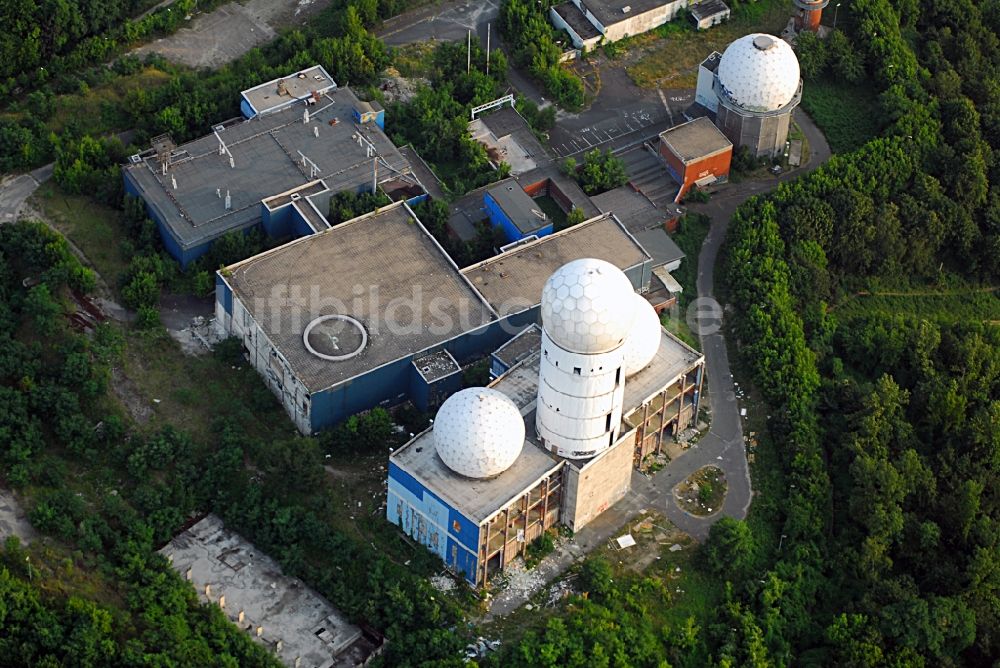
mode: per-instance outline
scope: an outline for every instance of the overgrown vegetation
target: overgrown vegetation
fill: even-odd
[[[526,70],[543,85],[547,94],[560,106],[571,111],[581,110],[585,101],[585,93],[582,81],[560,63],[563,51],[571,45],[557,40],[557,34],[548,17],[550,7],[556,3],[552,0],[502,0],[500,7],[500,28],[506,40],[510,43],[515,65]]]
[[[588,195],[594,195],[602,193],[625,184],[628,178],[623,160],[614,155],[610,149],[603,150],[596,148],[584,154],[584,162],[579,166],[574,158],[566,158],[562,165],[563,172],[577,180]]]

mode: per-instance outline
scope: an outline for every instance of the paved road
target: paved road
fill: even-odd
[[[0,224],[15,221],[24,203],[42,182],[47,181],[51,176],[54,164],[50,163],[31,172],[6,179],[0,183]]]
[[[490,48],[498,48],[498,32],[496,24],[499,7],[499,0],[451,0],[443,2],[437,2],[386,20],[376,34],[387,46],[400,46],[417,42],[434,41],[453,41],[466,39],[470,28],[479,37],[481,45],[485,48],[487,36],[487,24],[493,23]]]
[[[702,349],[705,355],[712,417],[711,429],[695,446],[669,464],[648,482],[640,481],[634,487],[638,493],[646,495],[652,505],[662,508],[661,502],[666,501],[665,513],[678,527],[700,540],[706,538],[712,524],[723,515],[743,519],[753,498],[738,403],[731,373],[726,345],[721,326],[721,309],[716,316],[702,317],[699,322],[703,331],[710,331],[701,336]],[[700,252],[697,285],[699,298],[712,298],[714,294],[715,271],[720,248],[725,239],[729,223],[737,208],[751,196],[772,190],[782,181],[795,178],[814,169],[828,160],[831,154],[829,146],[820,130],[802,110],[795,110],[795,120],[809,141],[810,151],[808,161],[804,166],[776,177],[770,176],[724,186],[706,204],[689,206],[691,210],[707,214],[712,218],[711,227]],[[681,509],[673,499],[672,489],[694,471],[706,465],[715,465],[722,469],[728,481],[728,491],[721,512],[709,517],[696,517]]]

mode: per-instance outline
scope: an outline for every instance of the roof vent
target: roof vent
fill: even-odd
[[[631,9],[631,5],[627,5],[622,8],[622,14],[626,14],[630,13]]]
[[[775,43],[773,39],[769,36],[765,35],[759,35],[753,39],[753,44],[758,50],[765,51],[773,47]]]

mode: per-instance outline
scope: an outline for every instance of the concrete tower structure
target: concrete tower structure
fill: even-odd
[[[820,26],[822,11],[829,3],[829,0],[793,0],[796,8],[798,10],[795,16],[795,25],[796,31],[808,30],[814,32],[818,32]]]
[[[631,283],[621,270],[606,261],[586,258],[568,263],[553,273],[544,286],[541,305],[542,333],[542,350],[536,407],[536,430],[542,445],[551,452],[570,459],[582,459],[592,457],[611,447],[617,440],[621,426],[625,376],[626,345],[636,314],[636,303]]]
[[[745,36],[732,42],[718,60],[717,68],[711,77],[713,101],[716,105],[716,124],[735,146],[749,148],[754,157],[772,157],[783,153],[793,112],[801,100],[801,80],[798,60],[789,44],[774,36],[758,33]],[[699,80],[702,87],[707,78],[700,75]],[[699,98],[706,96],[705,92],[700,92]]]

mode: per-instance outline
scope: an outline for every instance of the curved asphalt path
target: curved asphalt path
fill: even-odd
[[[662,470],[649,479],[637,473],[633,475],[632,489],[653,507],[664,508],[666,516],[678,527],[698,540],[704,540],[708,535],[711,525],[723,515],[741,519],[746,517],[753,495],[739,410],[723,332],[721,308],[711,312],[702,309],[698,324],[702,332],[700,338],[706,361],[708,392],[712,415],[711,430],[681,456],[672,461]],[[809,159],[803,167],[776,177],[771,176],[725,186],[706,204],[689,206],[690,210],[709,215],[712,219],[711,227],[699,254],[697,284],[699,299],[713,299],[715,272],[720,248],[725,240],[730,220],[738,207],[751,196],[770,191],[783,181],[795,178],[818,167],[829,159],[831,152],[822,133],[801,109],[796,109],[795,119],[809,143]],[[706,465],[715,465],[724,472],[729,487],[721,510],[708,517],[695,516],[681,509],[673,496],[673,489],[695,471]]]

